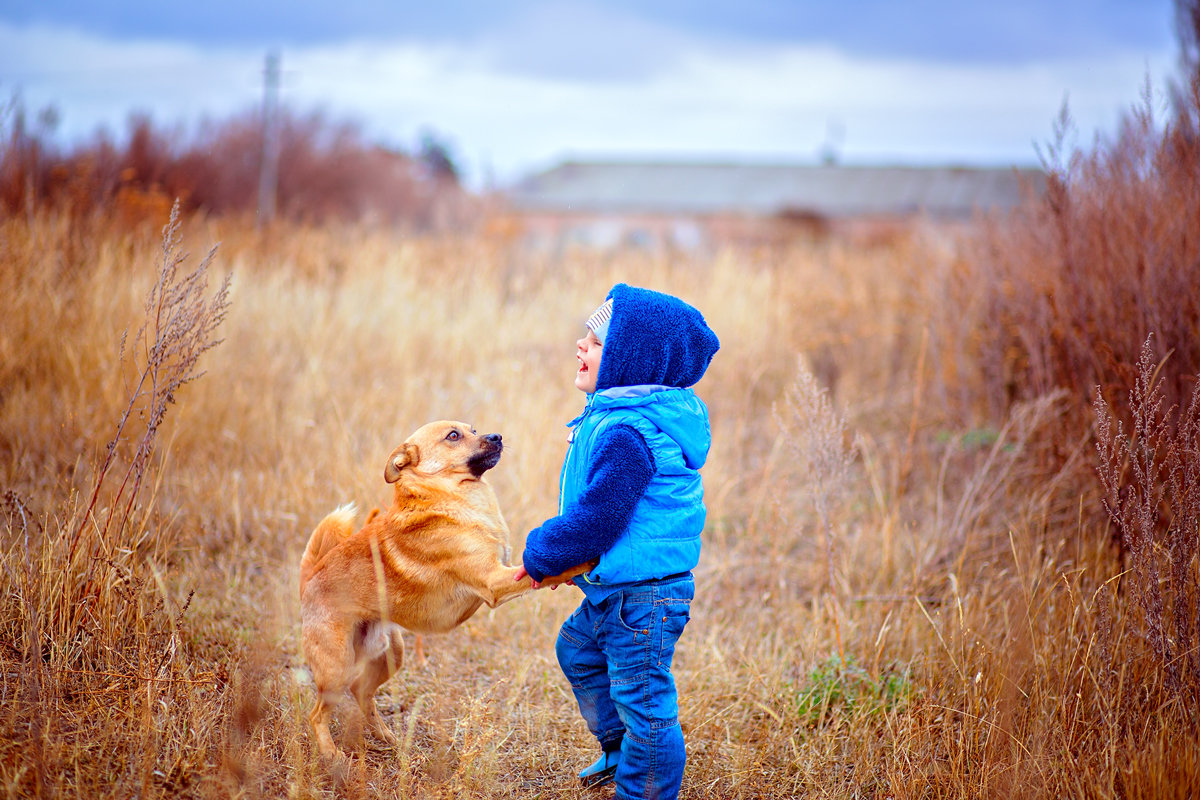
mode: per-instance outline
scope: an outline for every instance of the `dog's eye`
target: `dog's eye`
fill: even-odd
[[[447,440],[454,441],[458,440],[460,437],[460,433],[456,430],[452,430],[446,437]]]

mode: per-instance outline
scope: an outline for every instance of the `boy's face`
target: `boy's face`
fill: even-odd
[[[580,365],[574,380],[575,386],[581,391],[590,394],[595,392],[603,347],[597,338],[594,332],[589,329],[585,337],[577,341],[577,351],[576,356]]]

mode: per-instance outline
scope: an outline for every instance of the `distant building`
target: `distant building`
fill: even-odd
[[[668,246],[691,250],[725,242],[777,242],[800,236],[820,236],[834,231],[902,224],[915,218],[939,221],[963,221],[977,213],[1010,209],[1020,202],[1024,193],[1041,191],[1046,182],[1042,170],[1025,168],[908,167],[759,165],[723,163],[588,162],[570,161],[525,179],[506,194],[515,223],[531,243],[554,246],[577,245],[605,248],[621,246]]]

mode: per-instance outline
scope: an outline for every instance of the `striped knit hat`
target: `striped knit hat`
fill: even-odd
[[[599,341],[603,345],[608,331],[612,316],[613,306],[613,301],[610,297],[588,318],[585,324],[596,336]]]

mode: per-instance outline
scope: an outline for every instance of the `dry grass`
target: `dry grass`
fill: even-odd
[[[689,754],[685,798],[1086,796],[1185,797],[1200,777],[1193,715],[1152,660],[1123,658],[1144,651],[1136,611],[1110,580],[1121,570],[1095,529],[1101,497],[1088,478],[1092,453],[1081,439],[1067,459],[1046,454],[1064,411],[1060,394],[1030,399],[984,429],[954,428],[935,399],[946,393],[945,373],[931,368],[925,329],[946,293],[936,279],[962,255],[955,242],[916,235],[884,250],[829,244],[692,259],[574,254],[549,262],[481,240],[423,241],[349,228],[250,231],[197,218],[184,225],[185,242],[222,243],[211,277],[235,274],[227,316],[197,344],[224,339],[200,358],[205,377],[181,387],[155,435],[143,490],[126,513],[104,488],[92,513],[88,504],[141,362],[119,359],[123,331],[139,329],[163,260],[154,238],[39,216],[0,220],[0,292],[7,300],[0,336],[0,483],[6,492],[0,578],[0,784],[6,797],[587,797],[571,778],[594,750],[553,657],[553,636],[578,597],[570,589],[537,593],[427,641],[428,665],[408,664],[378,699],[401,744],[392,752],[368,751],[332,774],[318,760],[305,723],[312,696],[299,654],[296,566],[310,528],[334,505],[383,501],[382,465],[390,449],[423,421],[453,416],[505,434],[506,454],[492,478],[516,538],[554,511],[565,427],[583,400],[571,385],[573,343],[582,319],[617,279],[673,292],[702,308],[725,345],[699,389],[711,407],[715,445],[705,476],[710,519],[692,619],[675,661]],[[141,428],[125,434],[112,470],[128,469]],[[357,721],[345,705],[336,736],[355,741]],[[824,463],[838,485],[813,483]],[[96,546],[70,548],[76,530]],[[96,529],[115,507],[117,525]]]

